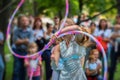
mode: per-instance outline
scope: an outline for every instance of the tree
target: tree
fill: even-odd
[[[0,14],[0,28],[4,34],[5,38],[6,36],[5,35],[8,23],[9,16],[10,14],[9,15],[10,12],[8,7],[7,9],[6,9],[2,12]],[[5,7],[11,2],[13,1],[11,0],[2,0],[0,5],[1,7],[1,9],[0,10],[1,10]],[[4,45],[1,50],[3,51],[0,51],[4,57]],[[3,80],[4,80],[4,79],[3,78]]]
[[[118,4],[117,9],[118,14],[120,14],[120,5],[119,6]],[[119,5],[120,3],[120,0],[116,0],[116,1]]]

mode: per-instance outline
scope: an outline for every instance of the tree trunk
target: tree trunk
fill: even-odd
[[[58,15],[60,19],[61,21],[63,17],[62,16],[62,10],[60,10],[59,12],[58,10]]]
[[[9,17],[9,15],[10,11],[9,13],[10,7],[9,7],[1,13],[0,14],[0,30],[4,33],[4,37],[6,37],[6,31],[8,23]],[[1,4],[0,5],[1,9],[2,9],[11,2],[13,1],[11,0],[1,0]],[[2,54],[3,57],[4,55],[4,45],[1,50],[3,51],[0,51]],[[5,80],[5,75],[4,78],[3,80]],[[5,38],[3,39],[5,40]],[[5,41],[3,42],[5,43]]]
[[[82,12],[83,8],[83,0],[78,0],[79,2],[79,11],[80,13],[78,15],[78,19],[76,20],[78,20],[76,24],[78,25],[82,22],[80,20],[81,16],[80,16]]]
[[[120,5],[117,6],[118,14],[120,14]],[[120,4],[120,0],[116,0],[116,3]]]
[[[34,16],[37,15],[38,15],[37,4],[37,2],[35,1],[33,1],[33,6],[34,12]]]
[[[79,7],[80,15],[82,13],[83,7],[83,0],[79,0]]]

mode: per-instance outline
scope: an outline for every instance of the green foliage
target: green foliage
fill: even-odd
[[[64,16],[65,12],[65,0],[25,0],[25,3],[24,4],[20,9],[18,13],[18,14],[20,13],[24,13],[28,15],[30,14],[33,15],[37,16],[41,14],[42,14],[52,17],[56,15],[62,15],[62,17]],[[116,4],[116,0],[69,0],[70,8],[69,15],[71,16],[80,14],[79,5],[82,1],[83,5],[82,13],[83,11],[84,13],[84,11],[88,13],[89,13],[90,16],[93,16],[94,14],[94,13],[98,12],[98,13],[107,9]],[[117,11],[117,9],[115,8],[111,10],[105,14],[103,15],[106,16],[108,18],[112,16],[114,15],[112,14],[116,15]],[[17,5],[20,0],[10,0],[15,2],[14,3],[10,8],[11,8],[11,12],[13,12],[13,11]],[[1,5],[1,1],[0,3]]]

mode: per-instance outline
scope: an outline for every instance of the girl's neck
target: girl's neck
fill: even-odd
[[[66,42],[65,40],[67,48],[69,47],[70,41],[66,40]]]
[[[105,28],[103,27],[101,27],[101,30],[105,30]]]
[[[40,30],[40,28],[36,28],[36,30]]]

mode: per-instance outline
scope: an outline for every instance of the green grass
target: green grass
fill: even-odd
[[[117,66],[116,74],[115,75],[115,79],[113,80],[120,80],[120,62]]]
[[[6,71],[5,80],[12,80],[12,76],[13,66],[13,56],[11,54],[10,59],[10,60],[6,62]],[[117,68],[115,75],[115,79],[113,80],[120,80],[120,63],[118,63]],[[10,54],[9,50],[7,46],[5,46],[5,52],[6,54]],[[42,80],[45,80],[45,75],[43,77],[44,79]],[[45,66],[44,62],[43,61],[43,66]],[[44,73],[45,74],[45,70]],[[44,68],[43,67],[43,69],[44,69]]]
[[[10,59],[11,60],[6,61],[6,71],[5,80],[12,80],[12,76],[13,68],[13,56],[11,54]],[[6,44],[4,49],[5,51],[5,55],[10,55],[10,52],[7,46]]]

